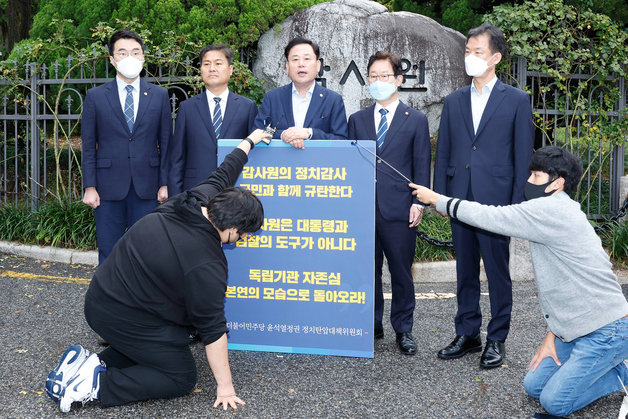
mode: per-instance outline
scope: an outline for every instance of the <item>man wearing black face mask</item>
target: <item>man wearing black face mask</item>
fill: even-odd
[[[440,195],[426,188],[411,183],[420,202],[435,204],[437,210],[467,224],[500,234],[529,240],[540,305],[548,327],[545,339],[531,360],[523,385],[530,396],[539,398],[543,407],[552,415],[565,416],[588,405],[599,398],[619,391],[628,380],[628,369],[623,361],[628,357],[628,305],[614,274],[608,257],[579,203],[571,199],[568,194],[574,190],[582,175],[582,166],[578,158],[560,147],[543,147],[535,153],[529,165],[531,173],[525,188],[526,201],[520,204],[495,207]]]

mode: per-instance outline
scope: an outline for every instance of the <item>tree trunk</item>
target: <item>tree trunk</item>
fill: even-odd
[[[1,30],[6,48],[10,52],[15,44],[21,40],[29,37],[29,32],[32,22],[32,0],[9,0],[6,12],[7,20],[6,27]]]

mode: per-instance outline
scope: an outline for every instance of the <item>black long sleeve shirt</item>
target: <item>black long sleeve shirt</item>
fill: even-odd
[[[228,268],[219,233],[201,212],[201,205],[206,206],[210,199],[227,187],[234,185],[247,159],[246,153],[236,148],[207,180],[190,190],[177,195],[163,204],[154,212],[144,217],[131,227],[116,245],[107,259],[97,270],[91,282],[88,292],[94,300],[128,320],[154,324],[168,322],[187,327],[192,326],[197,329],[205,345],[216,341],[227,331],[224,307]]]

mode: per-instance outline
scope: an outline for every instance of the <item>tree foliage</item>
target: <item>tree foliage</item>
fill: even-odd
[[[525,87],[532,95],[535,109],[541,109],[536,114],[536,125],[543,133],[544,141],[565,146],[584,156],[585,176],[601,177],[608,175],[606,164],[610,158],[613,147],[623,145],[628,135],[628,114],[626,109],[620,105],[621,95],[619,77],[627,77],[628,63],[627,33],[606,15],[595,13],[588,9],[565,5],[562,0],[538,0],[525,2],[519,6],[505,5],[495,7],[493,13],[485,16],[485,20],[501,28],[505,33],[511,48],[511,57],[517,56],[526,57],[528,70],[537,74],[534,83]],[[506,60],[504,67],[506,71],[512,68],[510,60]],[[556,115],[546,111],[555,109],[559,111]],[[585,191],[584,197],[592,191]]]

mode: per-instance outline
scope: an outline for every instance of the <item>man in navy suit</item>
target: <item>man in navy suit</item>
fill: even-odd
[[[391,275],[392,294],[391,313],[390,317],[400,352],[413,356],[417,349],[411,333],[413,325],[413,314],[415,306],[415,296],[411,268],[414,258],[416,239],[416,227],[422,219],[423,207],[419,202],[414,200],[407,181],[383,163],[378,162],[376,190],[375,281],[374,339],[381,339],[384,335],[382,324],[384,307],[382,287],[382,273],[383,257],[385,253]],[[399,101],[397,89],[403,82],[401,58],[389,53],[379,51],[369,58],[367,69],[369,77],[369,91],[377,103],[350,116],[349,121],[349,138],[359,140],[377,140],[377,154],[414,182],[423,185],[430,185],[430,161],[431,157],[428,122],[424,114]]]
[[[264,97],[255,121],[255,128],[263,128],[269,124],[277,128],[273,138],[279,138],[297,148],[304,148],[306,139],[348,139],[346,113],[342,97],[337,93],[318,85],[315,81],[321,65],[319,58],[320,53],[318,45],[307,39],[301,38],[295,38],[289,42],[284,51],[286,62],[286,69],[292,82],[288,84],[270,91]]]
[[[138,78],[144,63],[143,40],[133,31],[122,29],[114,33],[109,41],[110,61],[117,71],[115,80],[89,90],[84,100],[81,126],[82,142],[82,168],[84,195],[83,202],[94,209],[100,264],[104,261],[120,237],[139,219],[154,210],[158,202],[168,199],[166,150],[172,133],[172,122],[167,91],[160,87],[147,83]]]
[[[204,47],[200,53],[199,59],[201,76],[206,87],[206,91],[181,103],[177,115],[174,134],[168,155],[171,162],[169,188],[170,194],[174,195],[195,186],[208,177],[217,168],[217,139],[244,139],[251,131],[258,108],[253,101],[229,91],[228,84],[233,71],[233,50],[222,43]]]
[[[465,54],[465,67],[468,75],[474,77],[471,86],[461,88],[446,97],[440,123],[434,178],[434,190],[441,194],[496,206],[520,203],[524,198],[524,186],[529,175],[528,166],[533,151],[534,131],[529,94],[501,82],[496,78],[495,67],[505,54],[506,42],[503,33],[495,26],[483,25],[471,30],[467,38]],[[479,365],[484,368],[493,368],[504,364],[505,342],[509,331],[512,303],[512,287],[509,272],[509,238],[472,227],[452,219],[450,223],[456,256],[458,309],[455,320],[456,336],[452,343],[437,353],[443,359],[459,358],[467,353],[482,351],[480,335],[482,317],[479,304],[480,296],[479,272],[481,254],[488,280],[491,311],[491,319],[487,327],[487,340]]]

